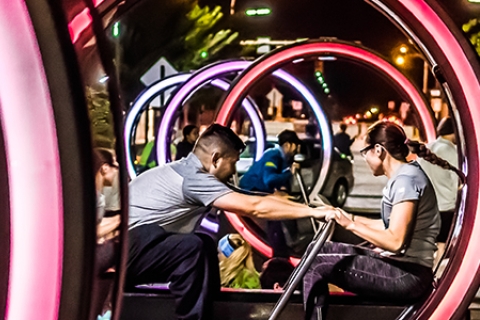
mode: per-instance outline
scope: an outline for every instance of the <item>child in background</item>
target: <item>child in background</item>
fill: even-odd
[[[260,284],[259,275],[254,266],[251,246],[238,234],[228,234],[220,239],[219,242],[220,278],[222,287],[251,289],[260,289]]]

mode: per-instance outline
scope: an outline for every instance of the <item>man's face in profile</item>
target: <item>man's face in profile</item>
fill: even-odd
[[[239,152],[235,151],[236,152],[231,152],[218,159],[217,163],[217,167],[214,173],[213,173],[217,179],[218,179],[223,182],[227,182],[232,176],[232,175],[236,173],[236,163],[239,159]]]

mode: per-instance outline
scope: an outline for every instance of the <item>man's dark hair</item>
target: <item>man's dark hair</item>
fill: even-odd
[[[283,130],[278,136],[278,141],[280,146],[288,142],[291,143],[295,143],[293,144],[299,145],[301,142],[297,135],[295,131],[289,130]]]
[[[243,142],[230,128],[214,123],[207,128],[201,135],[197,143],[197,146],[202,146],[202,148],[207,148],[215,144],[220,144],[222,149],[227,153],[232,150],[236,151],[240,153],[245,149],[245,145]]]
[[[290,276],[294,269],[293,265],[286,259],[282,258],[273,258],[268,261],[266,268],[261,272],[260,281],[262,289],[273,289],[276,282],[282,287],[283,287]]]
[[[193,130],[197,128],[197,126],[193,125],[186,125],[183,129],[182,133],[184,138],[190,134]]]
[[[344,132],[347,130],[347,125],[345,123],[341,123],[340,126],[339,125],[341,131]]]

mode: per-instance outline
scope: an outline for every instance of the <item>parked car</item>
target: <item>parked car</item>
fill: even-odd
[[[353,167],[353,159],[341,154],[338,150],[334,148],[331,158],[331,165],[324,184],[320,192],[320,195],[327,198],[333,206],[342,207],[345,203],[348,195],[352,189],[354,184]],[[315,139],[304,139],[299,152],[304,155],[305,159],[301,164],[301,172],[307,191],[311,190],[317,181],[320,171],[322,163],[323,151],[321,140]],[[240,177],[246,172],[253,162],[253,155],[255,155],[256,141],[253,139],[246,141],[246,150],[240,155],[240,159],[237,163],[237,171]],[[295,195],[300,195],[300,188],[296,179],[292,179],[290,194]],[[271,148],[278,145],[277,137],[267,137],[266,149]]]

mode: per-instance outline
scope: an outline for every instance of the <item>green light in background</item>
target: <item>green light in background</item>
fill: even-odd
[[[316,71],[315,74],[316,77],[321,77],[322,75],[323,74],[319,71]]]
[[[329,88],[325,88],[324,91],[325,94],[329,94],[330,93],[330,89]]]
[[[263,16],[270,15],[272,11],[270,8],[252,8],[246,10],[245,13],[248,16]]]
[[[324,82],[322,85],[323,88],[327,88],[328,84],[327,86],[327,83]]]
[[[200,56],[202,59],[206,59],[208,56],[208,52],[206,51],[201,51]]]
[[[120,24],[118,21],[114,23],[112,27],[112,35],[114,38],[118,38],[120,34]]]

